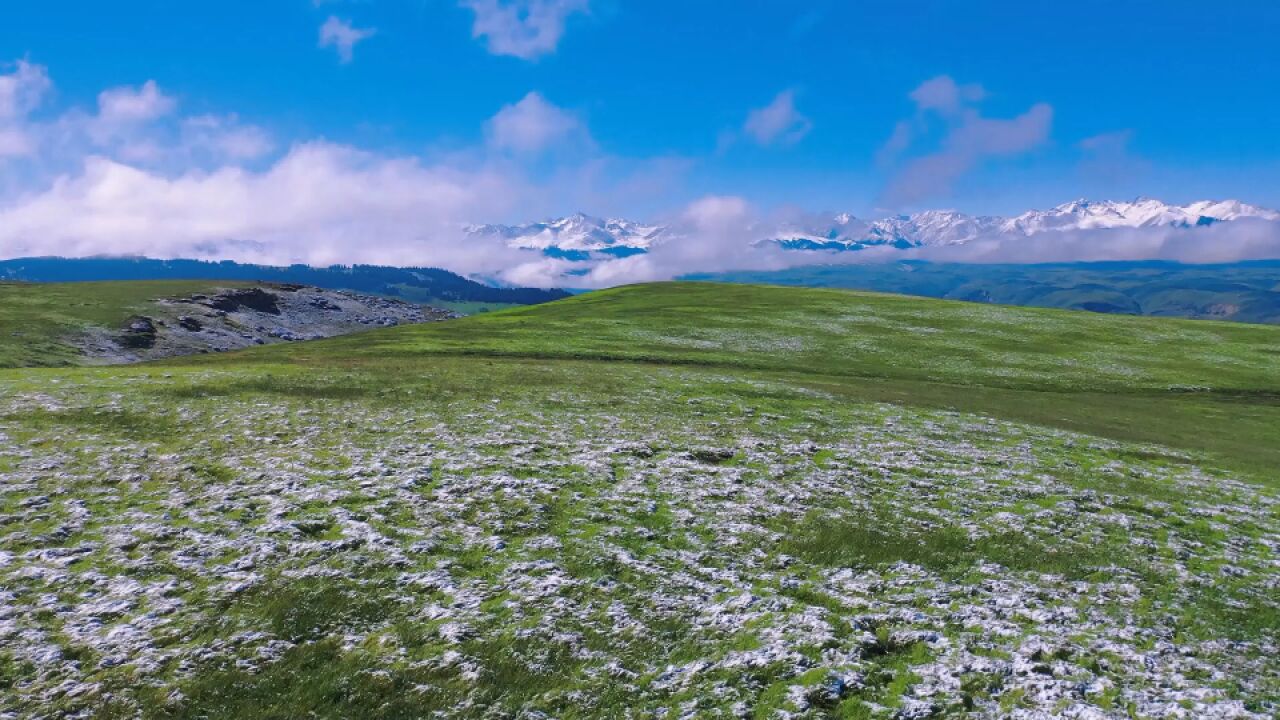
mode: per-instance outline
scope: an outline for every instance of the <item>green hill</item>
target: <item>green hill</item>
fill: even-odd
[[[789,377],[834,386],[854,398],[988,413],[1114,437],[1218,451],[1225,461],[1280,467],[1280,443],[1273,442],[1280,402],[1280,328],[1229,323],[1128,317],[1032,308],[999,307],[849,291],[695,283],[663,283],[605,290],[546,305],[520,308],[446,324],[410,327],[226,358],[226,362],[287,362],[303,365],[361,362],[376,368],[435,362],[434,356],[576,360],[606,364],[616,361],[645,364],[703,366]]]
[[[0,370],[0,713],[162,717],[777,717],[841,718],[1095,716],[1269,717],[1280,707],[1280,602],[1273,591],[1280,541],[1280,328],[1002,307],[843,291],[671,282],[622,288],[459,320],[128,367]]]

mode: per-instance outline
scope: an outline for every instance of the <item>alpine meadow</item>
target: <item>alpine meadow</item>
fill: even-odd
[[[1280,328],[999,307],[828,290],[673,283],[633,286],[459,320],[133,366],[2,371],[4,660],[6,712],[158,717],[684,716],[855,717],[1038,713],[1150,716],[1173,706],[1208,716],[1263,716],[1280,693],[1274,568],[1280,509],[1273,469],[1280,463]]]
[[[1013,0],[755,0],[337,0],[193,3],[55,1],[8,6],[0,26],[0,720],[1274,720],[1280,717],[1280,142],[1280,4],[1077,0],[1068,8]]]

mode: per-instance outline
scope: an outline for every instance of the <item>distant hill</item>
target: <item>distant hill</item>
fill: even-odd
[[[0,260],[0,279],[33,282],[56,282],[134,280],[236,280],[300,284],[336,290],[346,290],[391,296],[409,301],[469,312],[494,306],[537,304],[567,297],[569,293],[553,289],[491,287],[439,268],[401,268],[367,265],[316,267],[297,265],[282,267],[236,263],[231,261],[161,260],[142,258],[76,258],[40,257]]]
[[[1280,324],[1280,261],[1257,261],[1218,265],[1184,265],[1165,261],[1021,265],[940,264],[909,262],[879,264],[807,266],[778,271],[738,272],[694,275],[691,279],[867,290],[999,304],[1085,310],[1097,312]]]

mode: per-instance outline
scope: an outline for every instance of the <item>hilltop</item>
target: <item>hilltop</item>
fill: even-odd
[[[450,321],[122,367],[0,370],[0,695],[0,713],[149,717],[755,717],[836,718],[1188,716],[1263,719],[1280,710],[1280,608],[1273,589],[1279,539],[1280,328],[995,306],[846,291],[699,283],[631,286]]]

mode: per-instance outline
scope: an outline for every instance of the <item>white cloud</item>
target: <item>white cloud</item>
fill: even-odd
[[[763,221],[760,212],[743,198],[735,196],[709,195],[691,202],[669,221],[668,238],[646,254],[605,261],[593,267],[584,277],[548,277],[540,284],[585,287],[606,287],[620,284],[672,279],[689,273],[734,270],[770,270],[813,261],[799,253],[788,253],[772,243],[757,243],[763,230],[771,224]]]
[[[105,90],[98,95],[98,109],[95,115],[86,117],[76,113],[67,113],[60,121],[64,135],[71,134],[73,143],[80,135],[86,136],[93,145],[100,149],[110,148],[115,155],[132,161],[149,162],[158,160],[163,154],[163,149],[146,126],[173,113],[178,101],[161,91],[153,79],[137,87],[123,86]]]
[[[522,264],[505,277],[543,286],[604,287],[628,283],[671,279],[693,273],[710,273],[734,270],[775,270],[808,265],[868,264],[906,260],[964,263],[1021,263],[1162,260],[1190,263],[1226,263],[1280,257],[1280,222],[1248,218],[1201,227],[1110,228],[1044,232],[1033,235],[994,232],[962,244],[902,249],[886,246],[850,252],[801,252],[781,250],[776,243],[766,242],[785,217],[785,211],[764,215],[739,197],[711,196],[693,202],[670,221],[671,236],[647,254],[603,261],[591,267],[585,275],[567,275],[568,270],[581,270],[583,265],[557,260],[544,260]]]
[[[943,75],[931,79],[918,86],[909,96],[920,110],[935,111],[946,114],[954,114],[967,104],[981,102],[986,96],[986,91],[981,85],[975,84],[958,85],[950,76]]]
[[[949,76],[938,76],[918,86],[910,95],[917,108],[915,116],[897,123],[890,138],[880,150],[878,158],[882,164],[893,165],[903,155],[930,137],[930,129],[940,121],[944,129],[936,149],[918,154],[897,168],[885,192],[884,203],[889,206],[910,205],[929,198],[947,194],[955,182],[988,159],[1014,156],[1028,152],[1044,144],[1048,139],[1053,117],[1052,107],[1044,103],[1037,103],[1020,115],[1006,119],[985,117],[976,106],[987,96],[981,85],[959,85]]]
[[[0,122],[21,119],[38,107],[52,87],[46,68],[42,66],[33,64],[25,60],[18,60],[13,66],[12,72],[0,75]]]
[[[10,128],[0,127],[0,158],[28,156],[33,154],[36,149],[36,144],[33,138],[24,130],[20,128]]]
[[[460,228],[475,221],[512,221],[576,206],[593,208],[673,191],[685,166],[678,158],[622,159],[598,152],[583,122],[534,93],[499,111],[487,126],[488,142],[430,161],[414,155],[382,155],[327,142],[297,142],[279,154],[269,133],[230,114],[180,115],[174,102],[153,83],[105,92],[97,110],[67,109],[48,123],[20,122],[21,137],[0,126],[0,151],[36,152],[22,172],[0,176],[0,256],[126,254],[166,257],[225,258],[264,263],[312,263],[357,262],[435,266],[492,276],[543,260],[539,254],[465,236]],[[564,148],[576,149],[572,154],[552,152]]]
[[[44,67],[24,60],[19,60],[11,65],[13,71],[0,75],[0,160],[32,155],[36,152],[38,141],[26,126],[28,114],[37,109],[52,88],[52,84]]]
[[[241,124],[237,116],[233,114],[228,116],[204,115],[185,118],[181,127],[182,145],[193,152],[203,152],[231,161],[255,160],[269,154],[275,145],[266,131],[255,126]]]
[[[777,144],[789,145],[799,141],[808,133],[812,126],[812,122],[795,108],[795,93],[791,89],[779,93],[767,106],[750,111],[742,130],[759,144],[767,146]]]
[[[504,247],[463,241],[458,229],[464,219],[503,211],[503,199],[518,194],[518,187],[501,172],[426,165],[412,158],[378,156],[327,143],[300,144],[261,173],[228,166],[209,172],[190,171],[170,177],[102,157],[89,157],[80,172],[59,177],[49,188],[0,209],[0,257],[35,255],[139,254],[155,257],[227,257],[254,262],[323,264],[341,262],[436,265],[467,271],[494,271],[511,266],[525,254]]]
[[[505,106],[485,124],[486,143],[496,150],[525,154],[538,154],[555,146],[569,143],[590,143],[590,138],[583,123],[573,114],[549,102],[537,92],[530,92],[517,103]]]
[[[147,122],[169,114],[175,109],[177,103],[173,98],[162,93],[154,80],[149,80],[137,88],[126,86],[105,90],[98,95],[98,119],[104,123],[117,124]]]
[[[354,47],[359,43],[375,35],[377,29],[371,28],[356,28],[351,23],[331,15],[321,27],[319,33],[319,48],[333,47],[338,54],[340,60],[343,64],[352,62]]]
[[[1175,227],[1115,228],[1044,232],[1029,236],[1018,234],[994,234],[957,246],[915,249],[902,256],[942,262],[985,263],[1022,263],[1157,260],[1165,260],[1189,263],[1224,263],[1280,257],[1280,222],[1255,219],[1239,219],[1203,227]]]
[[[620,159],[598,151],[583,120],[534,93],[500,109],[485,125],[485,142],[438,160],[370,153],[328,142],[303,142],[279,148],[267,132],[231,114],[182,116],[175,101],[152,82],[102,92],[96,110],[69,109],[46,123],[28,117],[52,86],[42,68],[17,65],[0,86],[9,114],[0,124],[0,155],[27,154],[50,174],[33,179],[6,172],[0,180],[0,256],[126,254],[171,257],[228,258],[261,263],[370,263],[437,266],[526,284],[592,287],[734,269],[776,269],[817,262],[861,262],[912,257],[973,262],[1159,258],[1199,262],[1280,256],[1280,223],[1227,222],[1205,228],[1048,233],[1031,237],[985,237],[959,248],[869,251],[838,255],[789,252],[761,241],[778,222],[736,196],[708,195],[662,221],[672,227],[668,239],[647,254],[607,260],[571,276],[584,266],[507,247],[500,240],[479,240],[460,231],[464,223],[517,220],[580,209],[634,208],[638,196],[651,196],[669,207],[689,162],[680,158]],[[975,107],[977,91],[947,90],[943,84],[920,95],[916,118],[903,121],[901,152],[916,151],[899,175],[920,172],[919,186],[953,181],[985,158],[1011,156],[1035,148],[1046,139],[1053,111],[1040,104],[1011,119],[987,118]],[[1123,152],[1129,139],[1124,134],[1083,140],[1084,153]],[[921,117],[938,126],[937,145],[919,149]],[[759,121],[762,128],[792,127],[785,123]],[[770,104],[794,110],[794,101]],[[780,140],[787,130],[765,135]]]
[[[564,32],[567,19],[573,14],[588,12],[589,0],[460,0],[460,5],[473,11],[475,16],[471,35],[477,39],[484,38],[489,52],[496,55],[506,55],[528,60],[554,52]]]
[[[0,159],[20,157],[30,160],[24,170],[42,175],[24,178],[29,183],[78,169],[88,155],[97,155],[149,167],[181,170],[196,167],[216,167],[219,163],[253,160],[265,156],[275,147],[265,130],[240,121],[234,114],[184,117],[177,112],[178,100],[162,90],[153,79],[136,86],[117,86],[98,93],[94,110],[71,107],[48,119],[36,119],[28,116],[51,85],[44,68],[20,61],[14,74],[0,76],[0,94],[9,117],[0,120]],[[3,184],[12,189],[13,182]]]

